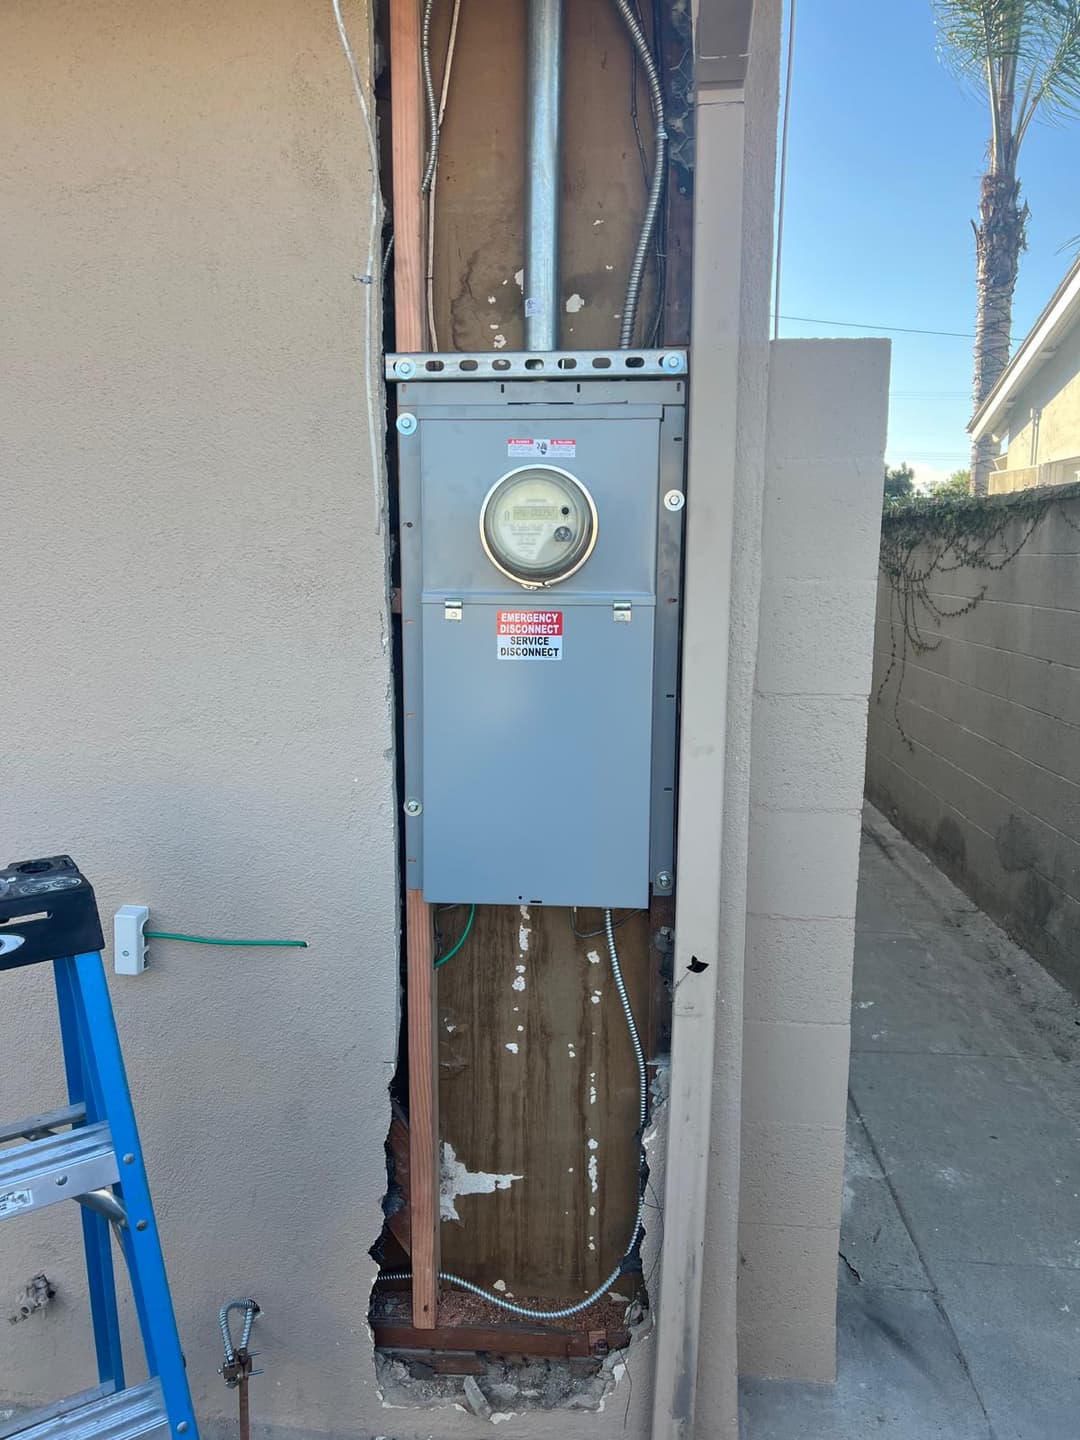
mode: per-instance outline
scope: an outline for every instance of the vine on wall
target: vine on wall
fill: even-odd
[[[943,644],[942,623],[973,611],[986,596],[990,576],[1008,566],[1025,547],[1039,523],[1055,505],[1069,526],[1080,533],[1080,526],[1069,516],[1070,503],[1080,501],[1080,482],[1064,486],[1028,489],[998,496],[929,498],[923,497],[886,505],[883,516],[879,567],[890,584],[890,660],[875,694],[879,704],[891,677],[897,676],[892,714],[898,730],[909,749],[915,749],[900,720],[899,709],[909,656],[935,652]],[[938,577],[966,568],[988,576],[971,597],[944,597],[935,585]],[[1018,533],[1006,533],[1018,526]]]

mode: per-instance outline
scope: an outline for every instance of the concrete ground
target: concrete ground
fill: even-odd
[[[839,1278],[838,1382],[829,1388],[760,1380],[743,1381],[742,1440],[1045,1440],[1076,1440],[1080,1433],[1080,1065],[1080,1006],[875,811],[868,810],[864,826],[854,982],[848,1142]]]

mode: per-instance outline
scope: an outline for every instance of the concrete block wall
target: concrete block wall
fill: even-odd
[[[979,904],[1075,993],[1080,994],[1080,534],[1080,501],[1050,509],[1016,559],[999,571],[955,570],[933,582],[943,610],[956,609],[986,584],[986,598],[968,614],[924,625],[926,635],[941,645],[924,655],[909,655],[902,686],[895,672],[870,714],[867,781],[868,796]],[[879,586],[874,686],[886,673],[891,653],[891,589],[884,577]],[[1015,546],[1025,522],[1016,520],[1004,537],[1005,546]]]
[[[771,351],[761,615],[753,720],[744,1041],[739,1320],[740,1369],[745,1372],[828,1382],[835,1374],[835,1304],[849,1037],[849,1010],[867,707],[870,686],[889,358],[887,341],[797,341],[775,342]]]

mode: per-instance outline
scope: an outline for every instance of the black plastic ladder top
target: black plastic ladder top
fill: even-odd
[[[13,862],[0,870],[0,971],[104,949],[104,943],[93,889],[68,855]]]

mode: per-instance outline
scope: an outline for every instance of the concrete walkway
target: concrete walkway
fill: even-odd
[[[742,1440],[1054,1440],[1080,1438],[1080,1006],[876,813],[868,810],[864,827],[852,1017],[853,1037],[845,1198],[839,1273],[839,1379],[832,1388],[746,1380],[742,1392]]]

